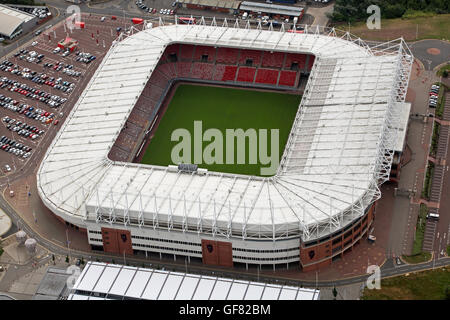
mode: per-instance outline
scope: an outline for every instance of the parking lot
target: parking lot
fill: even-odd
[[[37,166],[51,141],[64,120],[76,102],[114,40],[118,34],[118,28],[123,31],[132,24],[131,20],[110,16],[103,18],[96,15],[83,14],[81,20],[84,24],[84,28],[76,28],[71,30],[64,21],[45,30],[38,30],[37,35],[26,45],[18,48],[7,56],[0,58],[0,176],[11,174],[20,170],[28,163]],[[68,37],[75,41],[76,45],[73,51],[58,47],[58,43]]]

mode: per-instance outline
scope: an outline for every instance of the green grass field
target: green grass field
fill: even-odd
[[[210,128],[217,128],[223,135],[224,146],[223,151],[223,164],[212,163],[208,164],[203,163],[198,166],[213,171],[251,175],[260,175],[260,168],[270,166],[262,164],[259,156],[256,164],[249,164],[249,143],[247,138],[245,146],[245,164],[237,164],[237,147],[234,143],[234,164],[226,164],[225,135],[226,129],[268,129],[279,129],[279,157],[281,157],[301,99],[300,95],[272,92],[264,92],[253,90],[192,85],[183,84],[178,87],[145,153],[140,163],[165,166],[172,164],[171,155],[172,150],[180,141],[171,141],[172,132],[179,128],[187,129],[191,135],[191,163],[194,163],[194,121],[202,121],[202,132]],[[269,156],[271,143],[271,131],[269,130],[267,142]],[[211,141],[203,141],[202,150],[208,145],[212,143],[215,139]],[[221,153],[211,152],[215,156]],[[261,138],[258,134],[258,143]]]
[[[434,14],[427,16],[419,16],[406,19],[399,18],[395,19],[381,19],[381,28],[370,30],[367,27],[366,22],[358,22],[350,25],[350,33],[351,33],[365,40],[388,41],[402,37],[407,41],[413,41],[425,39],[431,39],[450,40],[450,14],[444,14],[432,15]],[[345,31],[349,31],[349,27],[347,23],[336,23],[334,26],[338,29]]]
[[[407,276],[404,275],[381,280],[381,290],[370,290],[365,287],[362,298],[364,300],[442,300],[449,299],[450,285],[450,269],[445,267],[439,269],[420,272],[416,273],[412,273]]]

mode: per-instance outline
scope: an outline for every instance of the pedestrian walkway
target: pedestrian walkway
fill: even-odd
[[[5,213],[1,208],[0,211],[0,237],[8,232],[12,225],[11,219]]]
[[[422,246],[422,250],[428,252],[432,252],[434,243],[436,228],[437,230],[437,222],[433,220],[427,220],[424,236],[423,244]]]
[[[443,116],[442,117],[444,121],[450,121],[450,93],[446,93],[445,98],[445,103],[443,112]]]
[[[444,178],[446,165],[445,160],[447,156],[450,131],[450,102],[449,104],[450,96],[447,92],[446,97],[446,103],[443,112],[443,119],[440,123],[439,137],[435,161],[433,161],[435,164],[429,201],[432,203],[437,203],[437,206],[429,208],[429,213],[431,213],[439,215],[439,206],[442,195],[442,190],[444,183]],[[426,224],[423,243],[422,247],[423,251],[432,252],[438,223],[435,219],[427,219]]]

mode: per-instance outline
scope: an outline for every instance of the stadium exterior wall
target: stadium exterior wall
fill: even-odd
[[[388,93],[382,82],[368,83],[375,97],[378,91],[384,104],[369,104],[361,97],[361,104],[366,103],[378,114],[378,121],[374,127],[376,131],[377,144],[371,143],[371,155],[367,161],[371,161],[367,167],[373,174],[363,175],[355,171],[351,177],[365,177],[367,184],[356,189],[350,183],[344,186],[336,185],[336,189],[330,190],[328,205],[331,210],[335,190],[342,190],[342,195],[347,194],[348,206],[332,213],[328,218],[317,220],[314,216],[309,224],[300,224],[294,220],[286,220],[287,233],[276,233],[280,220],[274,219],[274,215],[279,213],[272,206],[271,200],[264,202],[267,207],[261,211],[261,222],[252,224],[253,229],[239,221],[225,220],[214,220],[208,216],[194,223],[196,216],[185,216],[187,226],[181,224],[182,214],[174,215],[171,209],[167,212],[137,211],[129,206],[126,196],[127,186],[132,180],[117,179],[128,170],[147,171],[142,165],[114,163],[103,158],[104,149],[92,153],[93,157],[87,168],[95,167],[86,181],[89,185],[85,188],[81,180],[70,180],[69,184],[64,184],[68,178],[73,179],[80,173],[70,172],[63,179],[59,176],[55,178],[57,170],[64,170],[64,166],[60,167],[63,151],[66,147],[63,142],[57,144],[68,123],[73,122],[73,115],[86,97],[86,91],[82,95],[47,152],[38,172],[38,192],[45,205],[54,213],[69,223],[88,230],[89,243],[94,247],[104,246],[105,235],[101,228],[115,229],[115,241],[130,241],[133,250],[157,252],[192,257],[203,258],[204,248],[209,244],[223,247],[223,256],[229,255],[229,244],[231,244],[234,263],[238,263],[274,265],[300,262],[306,271],[329,264],[334,256],[342,254],[358,243],[366,233],[373,220],[374,203],[380,196],[378,185],[388,180],[392,156],[388,145],[396,133],[391,130],[391,122],[395,121],[392,111],[394,101],[404,101],[411,65],[411,57],[403,41],[386,43],[386,48],[380,45],[366,52],[367,46],[359,39],[354,41],[347,32],[345,36],[350,48],[360,46],[361,55],[355,58],[361,62],[370,57],[370,61],[379,63],[378,73],[385,66],[380,76],[396,83]],[[306,98],[302,100],[293,130],[297,130],[308,109],[303,107],[308,103],[314,107],[324,104],[311,94],[320,84],[315,84],[323,77],[328,86],[337,60],[317,58],[312,73],[315,81],[307,81]],[[106,74],[111,66],[105,64],[109,57],[126,48],[127,42],[119,48],[117,44],[110,50],[88,85],[90,88],[103,66]],[[113,199],[113,187],[109,186],[113,180],[119,186],[124,186],[119,197],[115,194],[117,202],[120,197],[127,205],[124,209],[110,204],[109,199]],[[291,37],[298,37],[314,44],[325,36],[313,34],[299,35],[292,33]],[[206,33],[210,31],[206,26],[168,26],[167,28],[202,30]],[[270,188],[277,180],[260,180],[254,179],[253,184]],[[345,103],[345,98],[329,93],[330,105]],[[340,68],[346,69],[350,73],[356,73],[361,63],[352,65],[342,64]],[[216,264],[229,265],[229,261],[224,257],[223,262],[217,257],[203,262]],[[145,196],[157,203],[157,195],[143,194],[139,191],[134,197],[138,199]],[[334,34],[327,43],[348,45]],[[120,254],[129,252],[118,245],[109,249]],[[295,141],[291,141],[285,152],[289,160]],[[390,55],[383,61],[377,54],[382,55],[385,49]],[[266,31],[258,33],[274,37],[278,33]],[[99,196],[99,186],[102,182],[104,187],[102,200]],[[343,233],[351,226],[351,241]],[[346,174],[350,166],[343,166],[339,174]],[[401,72],[403,79],[397,79],[394,71]],[[341,76],[340,81],[346,81],[355,77]],[[109,173],[112,178],[114,173],[116,178],[109,180],[103,180]],[[167,202],[170,209],[171,195],[164,195],[164,199],[170,198]],[[100,107],[88,112],[105,112]],[[282,175],[287,168],[284,168],[277,179],[282,182]],[[160,168],[151,168],[151,173],[163,170]],[[203,37],[204,41],[213,41],[208,33],[208,37]],[[205,207],[200,207],[199,213],[205,213]],[[319,241],[327,237],[334,238],[324,242]],[[254,231],[256,235],[248,236],[249,230]],[[122,115],[127,117],[129,112],[128,108]],[[296,190],[291,182],[291,194]],[[143,214],[148,214],[144,225]],[[327,248],[334,251],[328,256]],[[268,230],[260,229],[263,223]],[[273,216],[270,224],[270,214],[262,215],[268,212]],[[107,111],[103,116],[112,117]],[[99,88],[105,85],[99,80]],[[369,61],[363,66],[370,68]],[[313,249],[315,254],[308,260]],[[368,72],[367,79],[373,79]],[[282,33],[277,43],[284,37]],[[244,202],[243,209],[245,214],[246,206]],[[198,229],[199,224],[206,227]],[[352,105],[353,99],[346,104]],[[214,183],[214,174],[210,174]],[[286,209],[294,210],[289,205]],[[384,108],[378,112],[377,107]],[[286,199],[277,198],[280,202]],[[127,235],[125,240],[120,236]],[[116,132],[111,138],[117,137]],[[340,240],[333,244],[334,239]],[[325,186],[328,180],[323,180]],[[370,120],[377,117],[372,115]],[[326,167],[331,170],[335,167]],[[291,42],[284,44],[290,46]],[[182,199],[177,200],[182,203]]]
[[[89,244],[94,248],[102,247],[105,252],[131,255],[135,251],[159,253],[169,255],[185,256],[202,259],[204,264],[232,267],[234,263],[253,265],[284,265],[298,262],[303,271],[309,271],[330,265],[333,259],[342,256],[367,237],[375,216],[375,204],[371,204],[365,215],[336,232],[324,238],[307,243],[303,243],[299,237],[274,242],[266,240],[247,240],[231,238],[214,237],[194,232],[183,232],[146,229],[129,226],[125,229],[115,225],[107,226],[87,222],[87,231]],[[221,249],[215,250],[213,256],[207,253],[207,244],[215,246],[227,247],[225,256],[220,256]],[[122,234],[127,234],[127,239],[121,247]],[[80,232],[86,233],[81,225]],[[62,218],[57,217],[60,221],[64,222]]]

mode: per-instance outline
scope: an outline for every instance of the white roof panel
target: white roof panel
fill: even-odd
[[[151,270],[145,270],[139,269],[136,273],[129,287],[126,292],[126,296],[132,297],[135,298],[140,298],[151,276],[152,272]]]
[[[152,300],[157,300],[158,297],[162,289],[166,279],[168,275],[167,273],[158,271],[154,271],[151,278],[148,283],[146,288],[142,296],[143,299]]]
[[[134,268],[127,267],[123,267],[120,271],[119,275],[115,278],[114,284],[111,288],[109,292],[111,294],[120,295],[124,295],[128,288],[137,270]]]
[[[125,266],[121,266],[89,261],[80,276],[85,281],[89,281],[92,285],[88,287],[77,282],[73,289],[69,299],[106,299],[121,299],[126,297],[153,300],[230,300],[242,300],[277,299],[279,294],[281,299],[319,299],[319,290],[283,286],[222,278],[205,276]],[[96,283],[98,284],[92,289]]]

